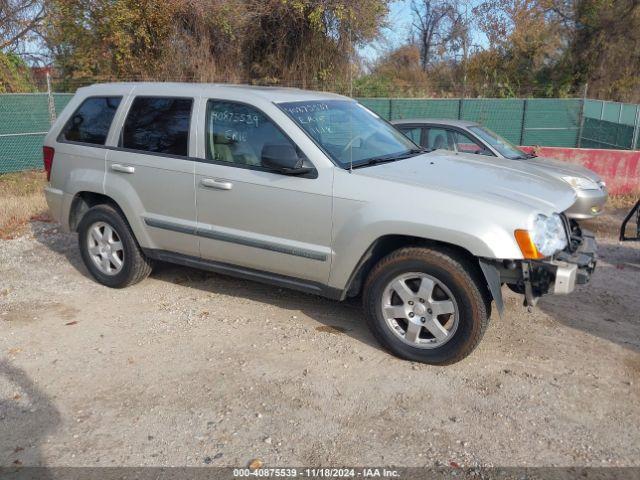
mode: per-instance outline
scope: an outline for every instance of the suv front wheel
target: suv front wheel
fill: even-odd
[[[147,277],[152,269],[152,261],[146,257],[140,248],[128,224],[121,214],[110,205],[103,204],[95,206],[88,210],[79,223],[78,230],[81,255],[85,265],[94,278],[100,283],[111,288],[122,288],[137,283]]]
[[[381,260],[370,273],[364,287],[364,304],[370,329],[381,344],[397,356],[409,360],[440,365],[455,363],[470,354],[480,341],[488,323],[489,302],[481,289],[474,268],[464,259],[435,249],[411,247],[397,250]]]

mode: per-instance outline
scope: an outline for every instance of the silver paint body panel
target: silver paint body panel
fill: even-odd
[[[477,257],[500,259],[522,259],[522,255],[513,235],[514,230],[531,228],[535,215],[566,211],[575,203],[575,192],[567,184],[540,173],[537,169],[510,168],[501,161],[489,162],[470,155],[434,152],[395,162],[348,171],[339,167],[276,105],[280,102],[347,98],[331,94],[294,89],[256,88],[207,84],[136,83],[97,85],[80,89],[45,138],[45,145],[55,148],[51,185],[46,192],[52,215],[68,230],[71,202],[80,191],[106,194],[120,206],[143,249],[166,251],[318,283],[334,289],[344,289],[364,253],[377,239],[389,235],[404,235],[450,243],[464,248]],[[311,162],[317,172],[317,178],[297,177],[205,160],[205,103],[210,99],[242,102],[258,108],[283,130]],[[118,149],[118,136],[130,104],[136,95],[194,97],[188,157],[162,156]],[[123,96],[104,148],[60,142],[56,139],[65,122],[86,97],[117,94]]]

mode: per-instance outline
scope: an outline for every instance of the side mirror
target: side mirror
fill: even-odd
[[[261,155],[262,166],[286,175],[300,175],[308,173],[313,169],[303,166],[303,159],[298,156],[295,148],[292,145],[264,144]]]

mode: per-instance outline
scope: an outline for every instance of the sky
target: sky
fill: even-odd
[[[383,39],[364,46],[360,49],[360,53],[365,60],[372,62],[386,51],[396,48],[403,44],[408,39],[413,21],[411,7],[412,0],[396,0],[391,3],[389,14],[387,19],[388,27],[383,30]],[[481,46],[486,46],[487,42],[486,38],[476,30],[472,32],[472,43]],[[468,0],[468,10],[484,2],[481,0]]]
[[[396,0],[391,5],[387,21],[389,26],[388,28],[384,29],[383,34],[384,39],[381,41],[376,41],[361,48],[360,53],[366,60],[373,61],[385,50],[396,48],[406,41],[409,36],[412,21],[411,6],[411,0]]]

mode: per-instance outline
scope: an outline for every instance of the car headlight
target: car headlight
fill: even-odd
[[[515,236],[516,240],[523,254],[524,258],[531,259],[538,259],[550,256],[563,249],[567,246],[567,239],[563,222],[559,214],[554,214],[548,218],[546,215],[538,214],[534,220],[531,230],[515,230]]]
[[[568,176],[564,176],[561,178],[575,189],[586,190],[598,190],[599,188],[598,184],[592,180],[586,177]]]

